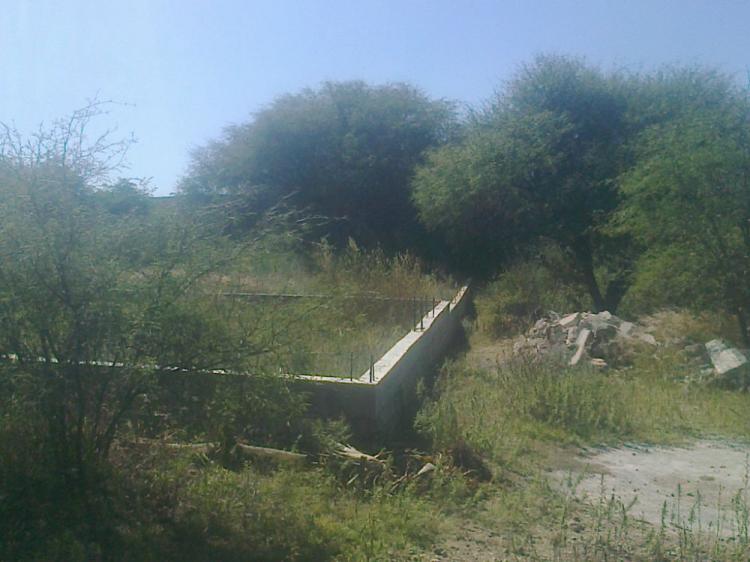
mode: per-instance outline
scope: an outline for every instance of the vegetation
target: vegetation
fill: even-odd
[[[696,308],[716,307],[737,317],[745,347],[750,346],[747,313],[750,297],[746,292],[750,243],[750,165],[748,140],[750,108],[745,98],[729,89],[720,101],[709,109],[689,113],[664,125],[648,129],[641,139],[638,163],[624,176],[623,189],[627,199],[620,216],[623,226],[639,238],[649,250],[641,262],[638,274],[643,284],[653,286],[653,277],[658,276],[662,285],[668,279],[674,302],[685,306],[691,304]]]
[[[420,162],[425,149],[447,142],[454,128],[453,106],[447,102],[431,100],[414,87],[402,84],[374,87],[357,81],[325,84],[319,89],[279,97],[267,108],[257,113],[250,122],[227,128],[222,138],[195,152],[189,173],[182,185],[182,191],[200,201],[219,202],[228,208],[228,217],[237,222],[240,229],[246,229],[263,210],[282,204],[302,212],[303,216],[322,218],[324,224],[312,230],[317,237],[326,236],[337,246],[345,245],[350,236],[369,246],[379,244],[398,249],[410,248],[410,239],[421,232],[409,194],[409,184],[415,165]]]
[[[608,258],[607,247],[617,245],[621,256],[627,256],[627,249],[619,248],[624,242],[613,238],[602,229],[618,204],[619,196],[615,181],[627,160],[626,148],[630,132],[623,79],[616,75],[608,76],[574,59],[555,56],[543,56],[522,68],[502,93],[472,119],[464,142],[433,152],[416,177],[414,197],[422,218],[433,229],[447,231],[454,243],[463,248],[482,239],[483,249],[497,261],[512,256],[516,249],[542,238],[554,241],[566,252],[588,291],[597,310],[614,310],[624,293],[626,268],[619,268],[604,294],[595,275],[596,264]]]
[[[459,120],[452,102],[432,100],[410,85],[371,86],[360,82],[331,83],[282,98],[194,153],[179,196],[164,205],[151,198],[146,184],[120,176],[128,142],[88,133],[105,106],[96,102],[28,138],[5,126],[0,139],[0,424],[0,560],[399,560],[433,556],[466,521],[497,552],[520,559],[743,560],[749,558],[747,484],[732,503],[738,531],[730,539],[708,534],[691,520],[664,518],[660,529],[632,519],[630,507],[603,492],[595,504],[579,501],[573,477],[564,487],[548,476],[580,447],[641,443],[672,444],[703,436],[746,442],[750,431],[749,394],[698,384],[683,354],[684,342],[718,337],[749,346],[750,165],[748,92],[712,68],[672,68],[650,73],[605,72],[573,57],[542,55],[527,65],[484,107]],[[290,386],[289,372],[356,376],[403,334],[432,300],[450,297],[456,286],[449,274],[480,278],[468,353],[446,364],[437,382],[426,381],[418,388],[424,401],[412,431],[395,442],[357,443],[368,455],[344,446],[355,439],[343,420],[312,420],[307,413],[306,396]],[[609,310],[647,319],[663,346],[633,350],[628,366],[604,371],[509,359],[510,338],[548,311]],[[483,349],[491,351],[495,363],[478,360]]]

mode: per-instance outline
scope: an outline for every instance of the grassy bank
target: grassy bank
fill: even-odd
[[[484,498],[468,516],[482,528],[477,541],[489,541],[485,553],[493,552],[501,560],[745,560],[750,554],[750,543],[747,538],[747,487],[727,509],[729,518],[737,521],[737,535],[726,537],[701,527],[695,512],[695,498],[683,498],[683,517],[678,519],[665,512],[661,527],[647,524],[634,517],[632,505],[625,505],[606,489],[586,503],[576,494],[576,475],[561,484],[556,475],[578,465],[576,459],[579,450],[632,443],[669,445],[689,443],[692,439],[711,438],[745,442],[750,438],[750,394],[689,382],[691,369],[679,352],[680,341],[711,336],[708,319],[671,312],[649,318],[664,345],[638,351],[627,368],[603,371],[592,368],[569,368],[550,362],[529,360],[510,356],[508,342],[499,341],[493,334],[498,325],[482,316],[493,311],[486,294],[479,298],[478,329],[471,338],[472,348],[466,356],[447,364],[417,419],[417,426],[432,438],[436,450],[470,449],[487,462],[495,478],[484,490]],[[477,361],[475,355],[488,346],[499,356],[493,367]]]

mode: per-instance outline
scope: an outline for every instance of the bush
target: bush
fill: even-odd
[[[586,293],[580,286],[554,271],[554,257],[549,250],[547,258],[519,261],[509,267],[476,298],[476,305],[482,331],[494,337],[506,336],[510,333],[522,331],[529,327],[542,315],[552,310],[560,313],[590,309],[591,303]]]

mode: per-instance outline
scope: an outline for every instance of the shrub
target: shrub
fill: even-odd
[[[590,308],[590,300],[580,286],[554,271],[556,261],[552,252],[548,250],[546,258],[519,261],[509,267],[477,297],[476,303],[481,329],[488,334],[496,337],[527,329],[542,315],[551,310],[562,313],[572,311],[584,310]]]

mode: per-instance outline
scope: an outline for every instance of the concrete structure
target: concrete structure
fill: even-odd
[[[307,375],[294,377],[301,391],[309,393],[312,413],[326,417],[346,416],[357,433],[368,435],[391,433],[405,416],[416,407],[415,393],[417,382],[423,377],[433,372],[438,362],[446,356],[461,334],[461,320],[465,314],[469,300],[469,287],[463,287],[451,301],[441,301],[418,322],[414,329],[407,334],[357,379],[352,379]]]

